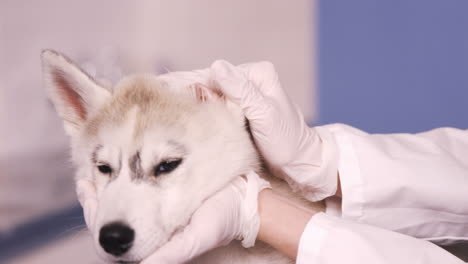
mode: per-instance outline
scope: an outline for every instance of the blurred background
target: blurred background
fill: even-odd
[[[418,132],[441,126],[468,128],[467,102],[468,94],[468,2],[464,0],[402,0],[384,1],[356,0],[352,1],[314,0],[283,1],[279,0],[236,1],[192,0],[136,0],[70,1],[48,0],[37,1],[15,0],[0,0],[0,263],[17,264],[69,263],[92,264],[101,263],[95,255],[91,238],[84,230],[84,224],[74,191],[72,167],[68,160],[68,140],[63,131],[62,124],[45,95],[41,80],[40,51],[47,47],[66,53],[92,75],[115,82],[125,74],[143,71],[159,73],[208,67],[215,59],[225,59],[237,64],[260,60],[271,60],[278,69],[283,86],[302,110],[311,125],[342,122],[373,133]],[[464,244],[450,249],[459,253],[468,250]]]

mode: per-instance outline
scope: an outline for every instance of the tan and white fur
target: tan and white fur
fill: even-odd
[[[240,108],[229,101],[217,90],[201,85],[173,87],[165,79],[151,74],[131,76],[123,79],[112,89],[102,87],[64,56],[54,51],[47,50],[42,53],[43,74],[49,97],[64,122],[65,129],[71,140],[72,160],[77,169],[76,178],[92,178],[96,184],[99,204],[93,234],[98,254],[107,262],[137,263],[166,243],[173,235],[190,221],[190,217],[203,201],[225,186],[233,179],[250,171],[260,171],[260,158],[245,126],[245,120]],[[194,263],[291,263],[294,262],[258,240],[253,248],[245,249],[236,241],[229,245],[211,251],[192,261]],[[129,251],[118,257],[106,253],[99,244],[99,231],[104,225],[116,221],[124,222],[135,231],[135,239]],[[299,199],[284,182],[278,179],[267,177],[275,190],[310,207],[315,206]],[[162,163],[175,160],[180,163],[175,169],[167,173],[156,173]],[[98,166],[106,166],[112,171],[102,172]]]

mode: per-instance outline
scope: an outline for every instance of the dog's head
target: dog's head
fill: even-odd
[[[96,184],[99,205],[93,235],[99,254],[111,261],[132,262],[141,260],[167,242],[175,232],[189,222],[191,216],[204,200],[226,185],[235,177],[241,175],[258,166],[257,154],[244,125],[242,112],[217,92],[203,86],[175,87],[166,78],[150,75],[134,76],[123,79],[112,89],[103,88],[64,56],[52,51],[44,51],[42,55],[44,77],[49,96],[64,123],[66,132],[71,136],[73,162],[77,167],[77,177],[91,177]]]

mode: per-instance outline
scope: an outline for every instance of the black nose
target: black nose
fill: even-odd
[[[119,256],[127,252],[131,247],[134,240],[135,235],[133,229],[122,223],[115,222],[117,223],[112,223],[105,226],[101,228],[99,236],[99,242],[102,247],[104,251],[115,256]]]

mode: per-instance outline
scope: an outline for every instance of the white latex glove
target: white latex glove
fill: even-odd
[[[152,255],[145,259],[141,264],[177,264],[186,262],[214,248],[228,244],[235,239],[242,240],[243,247],[253,247],[260,227],[260,221],[258,213],[258,193],[265,188],[270,188],[270,184],[260,178],[256,173],[252,172],[246,175],[247,180],[242,177],[236,179],[226,187],[205,201],[192,217],[189,224],[181,232],[177,234],[165,245],[159,249]]]
[[[213,79],[219,84],[220,88],[229,98],[240,106],[249,122],[251,131],[256,143],[267,162],[276,171],[280,171],[293,189],[299,191],[308,199],[312,201],[320,200],[335,194],[337,189],[337,170],[335,145],[332,137],[328,131],[319,127],[310,129],[305,122],[302,114],[296,105],[292,103],[283,89],[279,81],[277,72],[272,64],[268,62],[261,62],[241,65],[236,67],[225,61],[216,61],[211,65]]]
[[[81,179],[76,182],[76,190],[78,199],[83,209],[83,212],[86,224],[89,230],[92,232],[94,228],[94,223],[97,210],[97,203],[98,205],[96,189],[94,183],[89,179]]]

